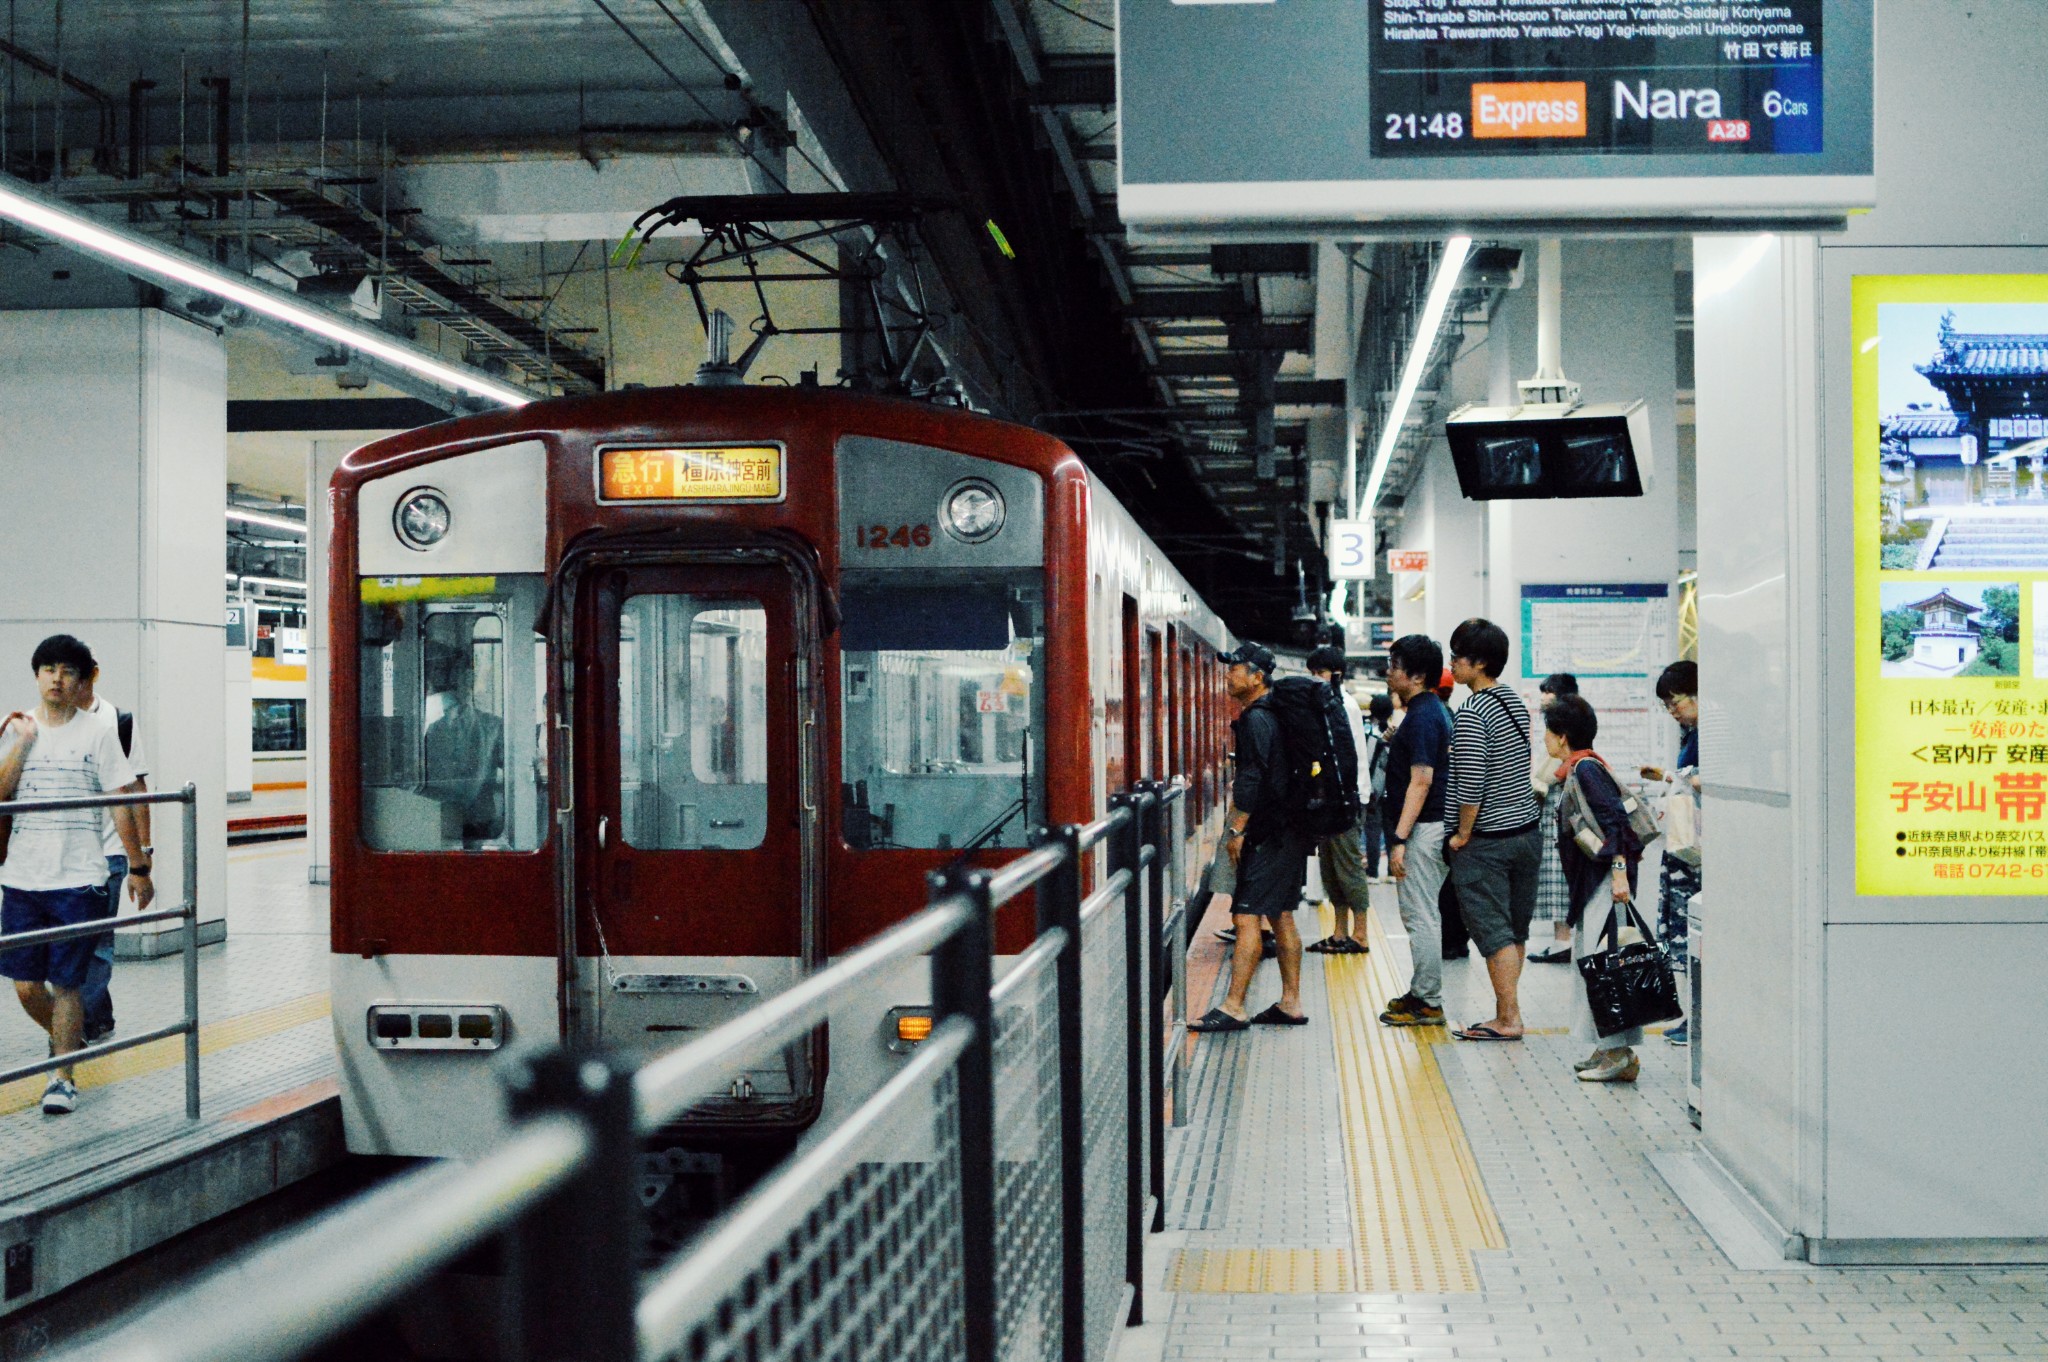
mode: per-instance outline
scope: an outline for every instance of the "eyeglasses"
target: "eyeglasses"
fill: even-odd
[[[1695,697],[1684,695],[1673,695],[1662,701],[1667,712],[1674,712],[1680,703],[1693,699]]]

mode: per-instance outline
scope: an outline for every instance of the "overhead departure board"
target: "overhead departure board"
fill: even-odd
[[[1287,232],[1336,235],[1357,224],[1425,224],[1433,232],[1510,219],[1525,230],[1608,231],[1636,222],[1657,232],[1710,224],[1788,231],[1821,230],[1874,203],[1871,0],[1118,0],[1119,213],[1134,232],[1219,239]]]
[[[1817,154],[1823,150],[1823,20],[1821,0],[1779,0],[1775,3],[1672,3],[1668,0],[1369,0],[1373,10],[1371,47],[1372,153],[1375,157],[1538,156],[1572,153],[1631,155],[1690,152],[1724,155]]]

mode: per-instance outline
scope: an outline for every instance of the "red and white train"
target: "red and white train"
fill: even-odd
[[[1094,820],[1131,780],[1188,775],[1192,856],[1213,843],[1227,735],[1220,622],[1069,448],[1042,433],[947,408],[829,391],[724,387],[621,392],[454,420],[369,444],[348,457],[332,483],[333,1004],[349,1147],[356,1152],[446,1155],[479,1150],[502,1128],[491,1053],[533,1038],[654,1053],[722,1022],[923,905],[926,872],[962,857],[993,865],[1018,856],[1037,826]],[[896,1062],[889,1009],[927,1001],[915,970],[821,1040],[753,1073],[689,1118],[700,1131],[796,1131],[878,1084]],[[1004,913],[997,951],[1017,953],[1030,935],[1029,911]]]

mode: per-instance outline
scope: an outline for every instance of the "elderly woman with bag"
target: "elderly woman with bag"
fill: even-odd
[[[1572,957],[1575,963],[1603,947],[1609,919],[1622,914],[1617,926],[1627,928],[1643,846],[1630,822],[1622,791],[1604,760],[1592,750],[1599,723],[1591,705],[1579,695],[1559,696],[1544,712],[1546,750],[1559,764],[1557,780],[1576,784],[1578,799],[1568,790],[1557,815],[1556,843],[1571,897]],[[1589,1057],[1574,1064],[1580,1082],[1634,1082],[1641,1068],[1634,1048],[1644,1043],[1640,1027],[1601,1037],[1583,987],[1577,991],[1573,1036],[1594,1046]],[[1588,826],[1573,826],[1574,803]]]

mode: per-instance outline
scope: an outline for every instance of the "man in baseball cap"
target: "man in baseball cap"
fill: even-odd
[[[1303,946],[1293,918],[1305,876],[1310,842],[1286,823],[1287,765],[1280,720],[1266,700],[1276,661],[1270,649],[1246,642],[1218,659],[1229,668],[1226,686],[1242,710],[1232,725],[1235,769],[1224,849],[1237,870],[1231,913],[1237,933],[1229,989],[1223,1002],[1189,1027],[1196,1032],[1239,1031],[1257,1024],[1292,1026],[1305,1024],[1298,993]],[[1274,930],[1281,981],[1280,1000],[1255,1016],[1248,1015],[1247,994],[1262,957],[1261,929],[1269,920]]]

